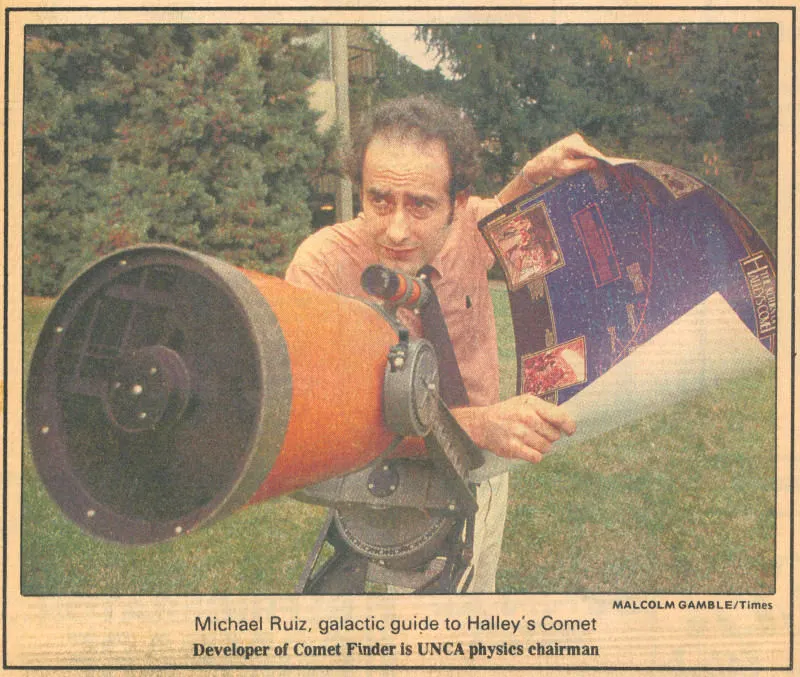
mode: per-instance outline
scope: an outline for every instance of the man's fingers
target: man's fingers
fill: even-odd
[[[561,431],[535,410],[531,409],[525,420],[529,431],[533,432],[540,436],[550,443],[557,441],[561,436]]]
[[[598,160],[592,157],[585,157],[583,158],[577,158],[572,160],[567,163],[567,166],[571,173],[577,173],[581,171],[586,171],[594,169],[598,166]]]
[[[543,452],[539,451],[535,448],[527,445],[520,441],[514,446],[513,458],[518,458],[533,463],[537,463],[541,461],[543,457]]]
[[[562,432],[571,435],[575,432],[576,424],[570,415],[563,409],[551,403],[532,397],[531,400],[534,405],[539,416]]]
[[[596,158],[606,158],[605,154],[587,142],[582,135],[578,133],[575,133],[565,138],[565,140],[571,148],[581,154]]]
[[[527,393],[484,408],[467,408],[455,411],[459,412],[457,418],[467,432],[479,445],[500,456],[508,458],[520,458],[532,462],[538,462],[550,449],[552,444],[561,438],[562,433],[572,434],[575,429],[575,424],[571,417],[555,405]],[[473,414],[479,412],[478,416],[467,416],[464,412]]]
[[[547,454],[551,448],[551,442],[537,433],[530,430],[524,441],[526,446],[537,451],[542,455]]]
[[[533,425],[521,420],[509,427],[510,436],[513,440],[543,453],[548,452],[553,441],[548,436],[542,435]],[[557,436],[559,431],[555,431]]]

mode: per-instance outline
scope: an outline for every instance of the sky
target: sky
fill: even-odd
[[[426,53],[426,44],[422,41],[414,40],[415,26],[383,26],[378,28],[379,32],[384,38],[397,52],[406,57],[413,63],[424,69],[433,69],[436,65],[436,59],[434,54]]]

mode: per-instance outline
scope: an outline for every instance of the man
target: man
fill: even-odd
[[[534,157],[495,199],[479,199],[468,194],[479,169],[477,138],[469,121],[454,110],[422,96],[389,102],[375,110],[355,134],[348,170],[360,191],[363,212],[351,221],[321,229],[301,245],[287,271],[286,280],[294,284],[354,296],[366,296],[359,285],[362,271],[375,262],[414,276],[425,264],[433,267],[429,277],[439,300],[469,399],[469,406],[453,410],[455,417],[477,445],[500,456],[538,462],[562,433],[571,434],[576,426],[570,417],[557,407],[527,394],[499,402],[499,371],[495,325],[486,274],[494,259],[477,228],[477,220],[543,181],[595,167],[599,153],[576,134],[566,138]],[[481,483],[476,489],[479,507],[475,527],[473,567],[468,592],[493,592],[506,513],[508,473]],[[420,319],[403,309],[397,315],[416,337],[422,335]]]

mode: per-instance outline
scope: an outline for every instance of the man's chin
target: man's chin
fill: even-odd
[[[410,276],[414,276],[417,272],[424,264],[420,263],[415,260],[390,258],[385,257],[381,259],[381,264],[393,270],[404,273]]]

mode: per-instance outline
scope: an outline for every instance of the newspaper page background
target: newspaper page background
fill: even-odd
[[[283,674],[349,670],[381,671],[389,668],[424,674],[459,674],[464,668],[516,673],[561,671],[565,668],[613,670],[650,667],[675,670],[766,669],[787,670],[794,666],[792,629],[794,553],[790,551],[793,517],[793,385],[791,379],[793,260],[793,119],[795,8],[791,3],[764,9],[688,5],[666,12],[631,5],[630,9],[579,6],[555,9],[542,5],[519,11],[467,4],[454,9],[379,9],[354,3],[304,12],[305,2],[291,10],[238,2],[237,9],[181,3],[118,4],[112,9],[96,3],[73,9],[67,3],[6,1],[3,37],[6,97],[4,190],[6,197],[6,372],[4,376],[6,412],[4,484],[5,492],[3,670],[57,673],[164,670],[174,674],[244,669]],[[777,362],[776,588],[772,595],[658,595],[621,591],[611,594],[510,594],[463,596],[339,596],[253,595],[27,596],[20,592],[21,532],[22,378],[21,206],[23,46],[25,25],[46,23],[232,23],[451,23],[722,22],[769,21],[780,26],[779,175],[779,344]],[[212,640],[219,645],[269,645],[270,653],[244,661],[241,655],[198,658],[192,654],[195,642],[213,642],[196,631],[197,617],[248,619],[262,624],[263,630],[219,633]],[[528,647],[542,642],[599,646],[600,655],[546,661],[531,654]],[[320,633],[320,621],[333,618],[361,620],[361,631]],[[504,648],[479,664],[458,652],[478,643]],[[364,646],[393,647],[389,655],[365,655],[357,645],[348,655],[348,642]],[[419,644],[440,646],[440,655],[421,655]],[[767,601],[770,608],[751,613],[749,603]],[[699,610],[687,604],[714,601],[714,607]],[[269,629],[273,617],[281,618],[280,627]],[[613,609],[615,599],[628,605]]]

